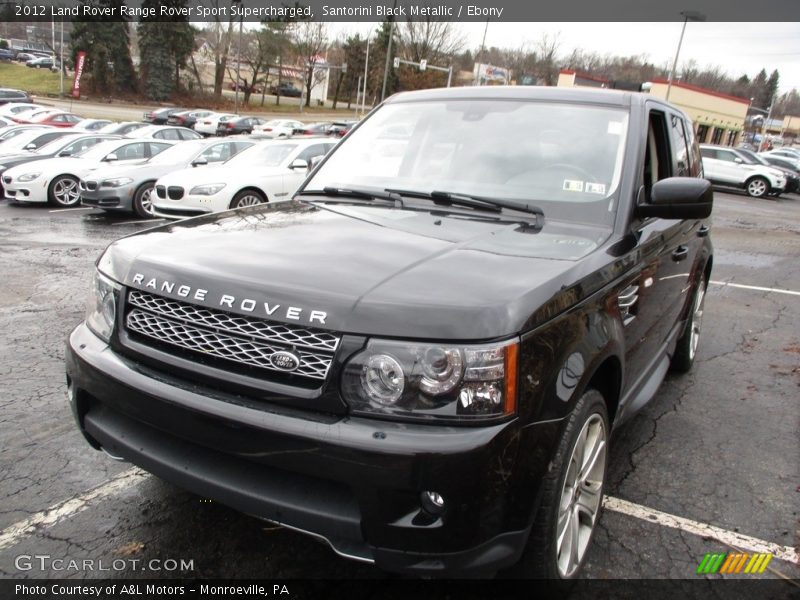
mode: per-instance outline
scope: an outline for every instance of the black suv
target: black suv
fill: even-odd
[[[293,200],[206,216],[136,234],[111,244],[97,262],[91,309],[69,338],[66,366],[70,405],[88,443],[188,489],[252,515],[324,538],[337,553],[394,571],[427,574],[487,574],[516,563],[528,545],[528,573],[566,579],[578,574],[600,514],[611,432],[653,398],[668,370],[688,371],[696,354],[712,257],[708,223],[713,201],[689,118],[672,105],[639,93],[532,87],[481,87],[421,91],[395,95],[374,111],[316,166]]]

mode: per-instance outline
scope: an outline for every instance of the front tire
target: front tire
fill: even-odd
[[[133,209],[136,215],[142,218],[152,218],[153,216],[152,194],[154,190],[154,182],[148,182],[141,185],[135,192],[133,202]]]
[[[769,182],[764,177],[754,177],[746,183],[745,190],[749,196],[757,198],[764,197],[769,192],[770,186]]]
[[[607,407],[604,398],[597,390],[589,389],[582,396],[566,420],[566,424],[548,475],[544,477],[542,501],[531,531],[523,566],[528,575],[565,581],[575,579],[584,564],[601,511],[604,485],[606,479],[610,430]]]
[[[63,208],[73,207],[79,204],[80,198],[78,187],[78,179],[69,175],[60,175],[53,179],[48,189],[48,199],[51,204],[58,207]]]
[[[232,209],[256,205],[265,203],[267,201],[264,195],[260,191],[250,189],[240,191],[236,194],[231,202],[230,207]]]
[[[670,364],[671,370],[678,373],[685,373],[690,370],[694,362],[700,338],[706,288],[707,288],[706,278],[702,276],[695,291],[685,329],[677,343],[674,355]]]

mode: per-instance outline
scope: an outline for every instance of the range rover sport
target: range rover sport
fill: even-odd
[[[579,573],[600,514],[612,431],[653,398],[668,369],[688,371],[696,354],[712,257],[708,221],[713,199],[689,118],[673,106],[639,93],[531,87],[485,87],[419,91],[395,95],[376,109],[316,166],[291,202],[250,207],[168,224],[113,242],[98,259],[87,319],[70,334],[66,363],[68,394],[76,422],[91,446],[134,463],[168,481],[246,513],[324,538],[337,553],[393,571],[435,575],[490,573],[518,562],[526,546],[527,574],[570,580]]]

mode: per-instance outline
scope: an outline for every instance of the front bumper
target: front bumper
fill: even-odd
[[[90,206],[107,210],[118,210],[131,211],[135,187],[130,184],[115,188],[105,188],[98,186],[93,190],[87,189],[83,180],[81,181],[79,189],[81,204],[85,206]]]
[[[560,426],[559,421],[523,426],[516,420],[485,427],[434,426],[334,416],[280,408],[273,405],[253,406],[231,396],[153,370],[117,354],[81,324],[70,336],[66,357],[71,406],[78,425],[90,444],[138,465],[164,479],[243,512],[326,539],[336,552],[392,571],[440,574],[457,572],[486,573],[514,564],[521,555],[539,498],[539,483],[551,458]],[[443,515],[434,516],[421,507],[420,494],[428,490],[441,494],[446,502]]]
[[[4,194],[6,199],[11,201],[25,203],[47,203],[47,182],[40,179],[37,179],[30,182],[25,182],[21,183],[16,181],[9,183],[4,183]]]
[[[153,203],[154,216],[171,219],[178,219],[202,215],[227,210],[230,199],[227,186],[218,193],[210,196],[202,196],[186,194],[180,200],[173,200],[157,195]]]

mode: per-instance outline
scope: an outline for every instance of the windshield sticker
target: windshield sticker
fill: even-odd
[[[608,124],[608,128],[607,130],[608,134],[616,135],[620,135],[622,132],[622,122],[618,121],[610,121]]]
[[[588,193],[605,194],[606,188],[605,184],[599,183],[587,182],[585,190]]]
[[[583,192],[584,188],[584,182],[577,180],[564,180],[563,185],[563,190],[570,191]]]

